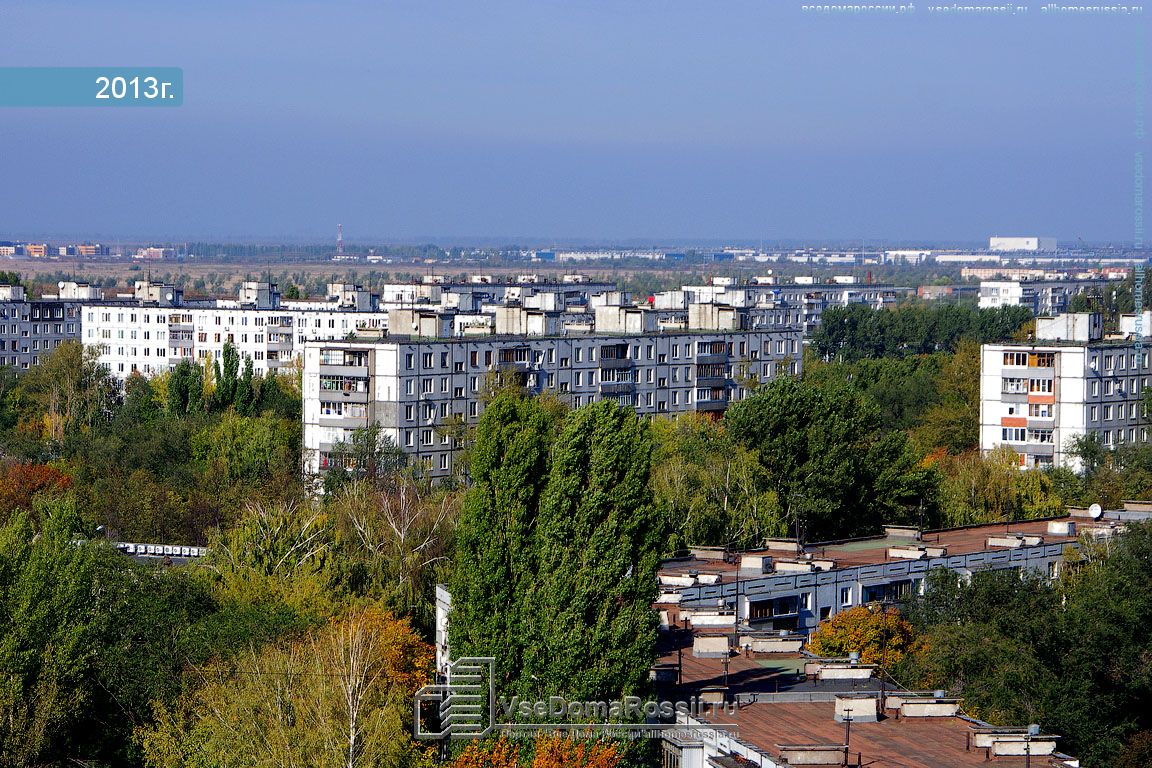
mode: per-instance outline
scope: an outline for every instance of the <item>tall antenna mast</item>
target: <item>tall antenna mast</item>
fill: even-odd
[[[336,251],[337,255],[343,255],[344,251],[343,242],[343,235],[342,224],[338,224],[336,244]]]

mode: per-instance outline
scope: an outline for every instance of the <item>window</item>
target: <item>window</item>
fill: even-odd
[[[1028,362],[1028,354],[1025,352],[1005,352],[1003,355],[1003,366],[1027,366]]]
[[[1049,404],[1040,404],[1035,403],[1029,404],[1028,411],[1028,416],[1034,418],[1052,418],[1053,405]]]
[[[1051,393],[1053,390],[1053,379],[1029,379],[1029,391],[1035,393]]]
[[[840,587],[840,605],[843,607],[848,607],[852,605],[852,587]]]
[[[1045,429],[1029,430],[1029,442],[1044,443],[1050,444],[1053,443],[1053,430]]]
[[[1004,378],[1002,381],[1002,393],[1007,394],[1026,394],[1028,390],[1028,384],[1027,380],[1020,378]]]
[[[1002,440],[1005,442],[1016,442],[1021,443],[1025,441],[1026,437],[1026,429],[1022,428],[1002,428]]]

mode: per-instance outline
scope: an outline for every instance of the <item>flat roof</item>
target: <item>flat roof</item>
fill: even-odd
[[[849,765],[862,765],[877,768],[961,768],[993,765],[1013,768],[1026,765],[1026,757],[996,757],[989,761],[983,748],[968,748],[973,726],[985,725],[963,717],[911,717],[897,718],[890,716],[876,722],[852,722],[850,730]],[[845,725],[834,721],[835,704],[831,702],[774,702],[746,704],[730,714],[726,711],[715,716],[696,718],[705,721],[733,724],[733,735],[775,758],[781,755],[778,745],[844,745]],[[1053,765],[1052,757],[1036,755],[1030,759],[1034,767]]]
[[[1077,542],[1079,533],[1088,528],[1107,527],[1113,524],[1112,520],[1095,521],[1086,517],[1066,516],[1007,523],[994,523],[924,532],[919,539],[901,535],[886,535],[833,542],[805,544],[803,552],[814,560],[833,560],[835,568],[875,565],[897,562],[907,562],[909,558],[891,557],[888,551],[890,547],[946,547],[948,556],[1014,549],[1006,546],[987,546],[989,536],[1040,536],[1044,545]],[[660,574],[679,575],[688,571],[721,576],[723,584],[736,578],[757,578],[770,575],[739,568],[738,562],[726,562],[720,558],[714,559],[692,556],[667,560],[661,565]],[[794,560],[801,556],[789,550],[764,548],[739,552],[734,555],[769,556],[776,560]],[[1048,534],[1048,523],[1054,521],[1076,522],[1076,533],[1072,535]]]

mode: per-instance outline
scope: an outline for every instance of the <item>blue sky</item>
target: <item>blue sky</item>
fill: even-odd
[[[9,235],[175,238],[329,239],[341,221],[349,241],[460,238],[635,240],[837,238],[876,241],[978,241],[990,234],[1052,234],[1067,240],[1132,240],[1134,129],[1139,91],[1138,44],[1147,45],[1148,16],[1043,16],[1036,1],[1027,16],[942,16],[917,2],[914,14],[814,15],[791,0],[393,0],[308,2],[301,0],[167,2],[8,0],[0,8],[0,65],[179,66],[185,70],[185,106],[173,109],[0,109],[0,238]]]

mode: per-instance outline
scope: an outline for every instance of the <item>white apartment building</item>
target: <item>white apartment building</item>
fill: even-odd
[[[101,360],[115,376],[123,379],[135,372],[145,375],[164,373],[185,359],[208,365],[221,357],[225,344],[231,343],[242,356],[252,359],[254,372],[262,375],[294,365],[300,357],[303,346],[308,340],[342,338],[359,331],[385,329],[388,314],[377,310],[358,288],[336,284],[329,286],[329,301],[281,303],[275,284],[247,282],[240,287],[238,300],[185,302],[179,289],[139,281],[131,297],[85,304],[83,310],[83,342],[101,348]]]
[[[1093,279],[1021,280],[985,280],[980,283],[978,307],[993,309],[1006,306],[1027,306],[1036,316],[1053,316],[1067,311],[1072,296],[1094,289],[1109,290],[1106,278]]]
[[[823,312],[830,307],[846,307],[853,304],[862,304],[877,310],[894,305],[911,290],[886,284],[861,284],[849,282],[819,283],[799,276],[794,284],[781,284],[770,278],[755,278],[746,284],[732,278],[716,277],[707,285],[685,285],[681,289],[659,293],[654,296],[654,307],[668,309],[673,308],[682,309],[693,303],[712,303],[776,311],[776,323],[800,325],[808,336],[820,326]]]
[[[345,460],[335,448],[357,429],[378,423],[385,434],[436,477],[452,473],[455,447],[445,425],[457,420],[475,422],[484,411],[481,396],[492,373],[499,371],[515,376],[530,393],[553,392],[569,399],[574,407],[610,397],[645,414],[697,412],[719,413],[747,395],[751,377],[761,380],[800,373],[802,339],[798,327],[755,326],[747,311],[711,305],[693,308],[675,323],[655,311],[634,307],[602,307],[576,324],[574,314],[544,313],[510,307],[496,318],[495,333],[472,330],[451,313],[394,313],[389,323],[394,330],[415,325],[418,335],[385,335],[377,340],[311,341],[305,346],[303,382],[305,470],[315,475]],[[520,333],[502,332],[519,325]]]
[[[1084,313],[1037,319],[1036,339],[1028,343],[992,344],[982,346],[981,376],[980,447],[984,452],[1006,444],[1019,454],[1021,468],[1064,466],[1080,471],[1079,461],[1069,454],[1074,438],[1094,433],[1106,448],[1148,441],[1148,421],[1142,414],[1140,398],[1142,391],[1152,383],[1148,349],[1138,349],[1132,336],[1114,340],[1104,340],[1100,315]]]
[[[23,286],[0,285],[0,365],[23,371],[40,362],[41,357],[49,353],[67,339],[80,339],[80,307],[76,302],[51,299],[32,299],[26,296]]]

